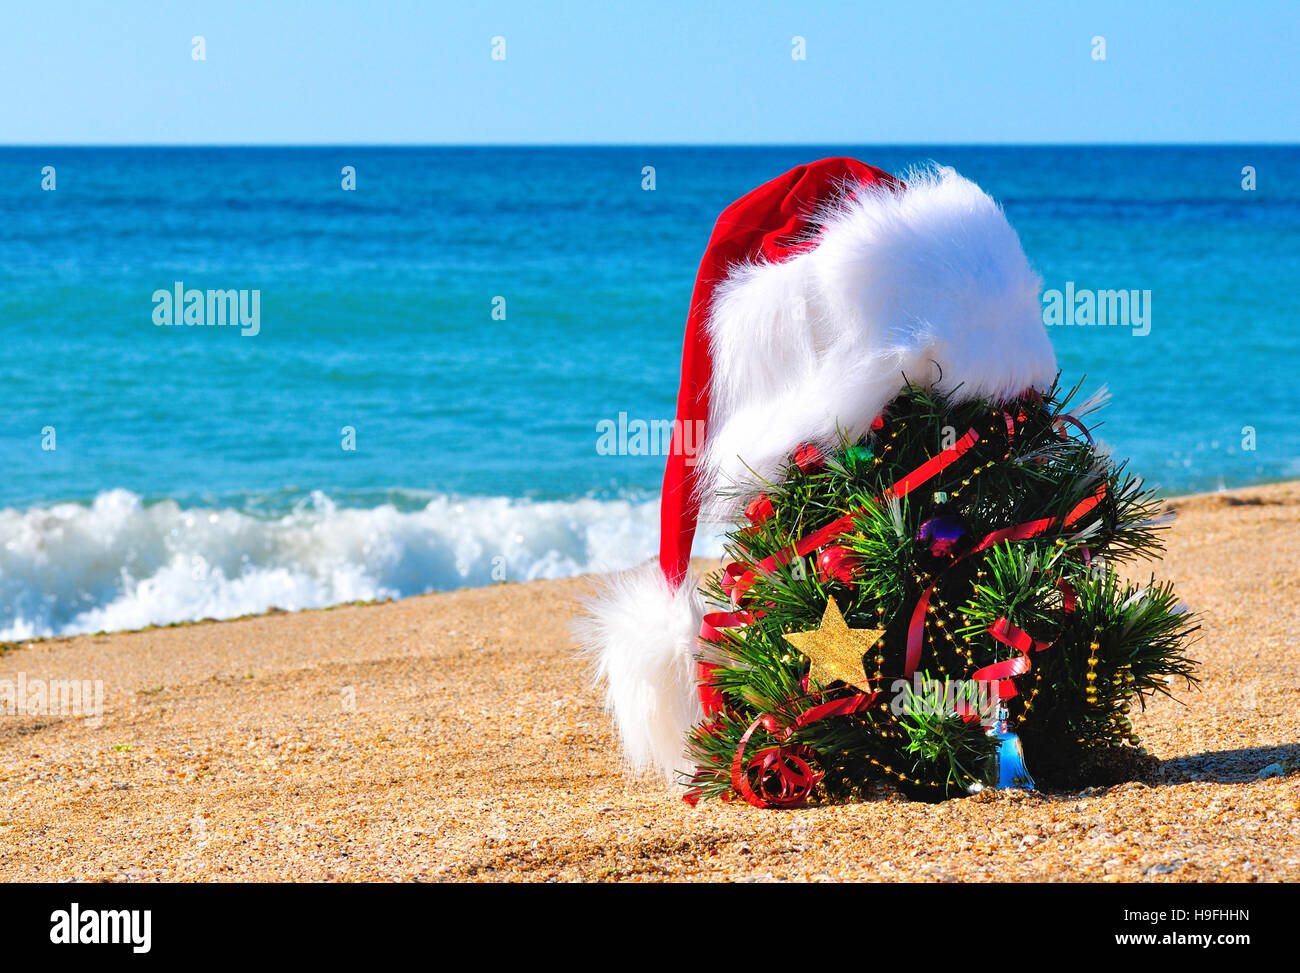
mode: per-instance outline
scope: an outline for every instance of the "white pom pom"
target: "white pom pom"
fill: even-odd
[[[601,581],[602,589],[586,603],[587,615],[575,622],[575,631],[585,654],[594,661],[598,677],[604,685],[606,705],[615,717],[627,763],[635,770],[658,769],[671,783],[677,773],[694,769],[685,754],[687,736],[692,726],[702,718],[696,683],[696,647],[704,606],[691,576],[677,589],[671,589],[654,563]]]

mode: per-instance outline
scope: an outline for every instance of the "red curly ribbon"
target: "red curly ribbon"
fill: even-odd
[[[1022,653],[1021,655],[980,668],[972,674],[972,679],[979,681],[998,681],[998,698],[1007,700],[1019,694],[1013,679],[1031,670],[1030,652],[1044,651],[1055,644],[1056,639],[1049,641],[1036,640],[1005,617],[999,617],[988,629],[990,635],[998,641]],[[1069,582],[1062,578],[1057,581],[1057,587],[1062,592],[1064,610],[1067,615],[1073,613],[1077,605],[1077,594]]]
[[[752,722],[738,743],[732,760],[731,779],[733,789],[755,808],[790,808],[802,806],[823,774],[811,769],[809,761],[816,759],[816,751],[805,745],[785,746],[784,742],[797,730],[821,719],[865,711],[879,698],[879,693],[856,695],[823,703],[804,711],[788,727],[782,727],[772,714],[765,714]],[[762,750],[746,763],[745,750],[751,737],[761,727],[782,741],[781,745]],[[756,773],[758,791],[750,783],[750,773]]]
[[[745,767],[733,762],[732,782],[737,791],[752,805],[759,808],[795,808],[804,804],[823,775],[820,771],[814,771],[809,762],[816,759],[815,751],[805,744],[789,747],[771,747],[758,752]],[[757,791],[750,783],[751,773],[756,777]]]
[[[1008,699],[1018,694],[1013,679],[1027,672],[1033,667],[1028,656],[1031,651],[1043,651],[1054,643],[1035,640],[1004,617],[999,617],[989,629],[989,634],[1000,642],[1018,650],[1023,654],[978,669],[972,675],[972,680],[998,682],[998,695],[1000,699]]]
[[[1095,447],[1094,440],[1086,426],[1073,416],[1068,414],[1061,414],[1056,418],[1056,423],[1060,425],[1070,424],[1079,430],[1086,439],[1090,446]]]
[[[1032,651],[1042,651],[1050,647],[1054,640],[1050,641],[1035,640],[1022,629],[1014,625],[1006,617],[999,617],[989,628],[989,634],[996,640],[1027,655]]]

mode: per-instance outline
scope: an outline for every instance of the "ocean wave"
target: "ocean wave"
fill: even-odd
[[[651,557],[657,548],[658,501],[608,500],[530,501],[504,497],[462,498],[436,496],[419,509],[403,510],[391,503],[362,508],[340,506],[318,491],[279,517],[266,517],[231,508],[185,508],[171,500],[147,504],[130,490],[103,491],[89,504],[64,503],[25,510],[0,509],[0,640],[128,629],[205,618],[229,618],[276,608],[292,610],[490,584],[622,569]],[[696,553],[719,553],[719,538],[707,537]]]

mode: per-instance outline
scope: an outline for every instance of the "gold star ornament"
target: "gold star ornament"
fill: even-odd
[[[819,629],[786,634],[782,637],[812,662],[809,673],[810,681],[823,689],[832,682],[839,681],[869,693],[873,691],[863,665],[863,658],[881,638],[886,629],[852,629],[848,627],[833,597],[828,599]]]

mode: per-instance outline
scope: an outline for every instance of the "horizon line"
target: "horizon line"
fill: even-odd
[[[344,148],[483,149],[530,148],[616,149],[669,148],[796,148],[846,146],[878,149],[932,147],[957,148],[1168,148],[1300,147],[1300,141],[1235,141],[1045,142],[1023,141],[986,142],[960,141],[952,142],[932,141],[857,142],[845,141],[755,142],[417,142],[411,141],[363,142],[0,142],[0,149],[95,149],[128,148],[184,149],[249,148]]]

